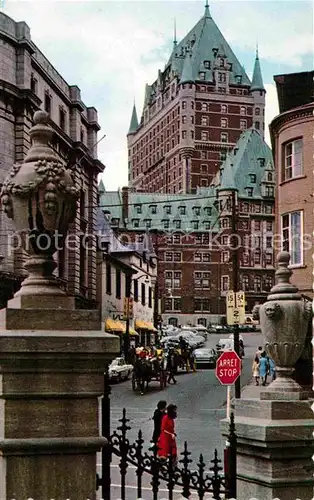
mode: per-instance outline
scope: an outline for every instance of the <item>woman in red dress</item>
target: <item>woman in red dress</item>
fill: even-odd
[[[169,456],[171,456],[173,460],[173,464],[175,465],[177,460],[177,456],[176,435],[175,430],[174,421],[177,416],[177,405],[170,404],[167,408],[167,413],[163,416],[161,424],[161,433],[157,443],[158,449],[158,454],[159,458],[164,459],[168,459]]]

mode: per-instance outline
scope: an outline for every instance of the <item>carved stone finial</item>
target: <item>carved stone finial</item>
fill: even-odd
[[[277,255],[278,268],[275,273],[276,284],[271,290],[267,300],[302,300],[301,294],[298,293],[298,288],[290,283],[290,279],[293,273],[292,273],[291,269],[288,269],[289,264],[290,260],[290,256],[289,252],[283,251]]]
[[[60,161],[58,157],[49,144],[53,136],[53,130],[49,126],[49,116],[47,112],[43,111],[36,111],[33,118],[34,126],[30,129],[29,133],[32,143],[30,148],[25,158],[24,163],[36,162],[36,161],[44,159],[48,161]]]

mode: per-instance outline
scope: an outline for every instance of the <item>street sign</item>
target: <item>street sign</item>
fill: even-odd
[[[240,291],[236,293],[230,290],[227,294],[227,324],[231,326],[237,324],[245,324],[245,296],[244,292]]]
[[[133,298],[124,297],[124,318],[127,318],[132,319],[133,317],[133,304],[134,306]]]
[[[235,351],[225,351],[218,359],[216,365],[216,376],[222,385],[233,385],[240,375],[241,373],[242,365],[240,357],[236,353]]]

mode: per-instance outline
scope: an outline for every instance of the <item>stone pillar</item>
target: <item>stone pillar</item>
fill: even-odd
[[[99,397],[104,393],[104,371],[106,366],[119,352],[119,341],[118,337],[101,332],[100,311],[75,310],[73,297],[68,297],[59,288],[53,273],[56,265],[52,257],[56,250],[56,243],[65,240],[68,225],[75,215],[77,193],[70,175],[62,162],[47,145],[52,133],[48,125],[48,115],[43,112],[36,112],[34,119],[35,125],[30,132],[33,143],[22,165],[14,166],[4,184],[1,196],[2,204],[7,215],[12,218],[23,237],[22,241],[28,253],[27,267],[29,274],[18,293],[0,313],[0,500],[25,500],[29,498],[36,500],[96,500],[96,454],[106,442],[100,435],[99,422]],[[44,250],[39,242],[43,236],[46,242]]]
[[[314,483],[313,474],[313,432],[314,420],[310,402],[307,398],[307,394],[292,378],[294,366],[303,349],[311,313],[311,304],[304,301],[289,280],[292,273],[288,268],[290,256],[285,251],[278,256],[277,285],[273,287],[266,303],[261,306],[259,314],[262,332],[266,339],[266,352],[276,363],[278,377],[260,394],[260,398],[235,400],[235,426],[237,438],[237,500],[247,500],[251,498],[262,500],[272,500],[276,498],[283,500],[312,500]],[[221,425],[223,435],[228,436],[228,420],[222,420]]]

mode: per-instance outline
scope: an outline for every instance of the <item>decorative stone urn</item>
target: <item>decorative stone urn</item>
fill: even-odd
[[[34,115],[34,124],[29,133],[32,143],[31,147],[26,156],[23,164],[14,165],[4,183],[1,194],[1,203],[4,211],[14,222],[17,229],[16,238],[20,245],[28,254],[28,259],[25,265],[29,275],[24,281],[20,290],[16,293],[14,297],[39,295],[50,296],[66,295],[59,287],[53,272],[57,266],[53,258],[53,254],[64,245],[69,223],[73,221],[76,211],[76,203],[78,196],[71,173],[48,144],[53,135],[53,131],[48,125],[49,116],[45,111],[37,111]]]
[[[267,353],[275,363],[276,367],[276,378],[261,395],[261,399],[302,399],[306,397],[303,393],[301,386],[292,379],[295,364],[303,352],[307,331],[312,312],[312,304],[308,301],[304,300],[298,292],[298,289],[290,283],[290,278],[293,272],[288,269],[290,258],[289,252],[282,252],[277,256],[278,268],[275,275],[277,283],[271,290],[268,300],[259,309],[259,313],[261,329],[266,341],[265,348]]]

